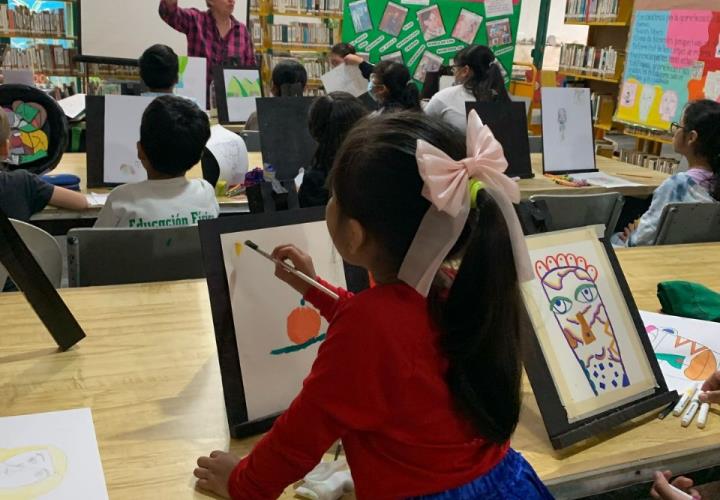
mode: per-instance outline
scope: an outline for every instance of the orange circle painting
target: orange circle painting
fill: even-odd
[[[290,314],[287,319],[287,333],[288,337],[294,344],[298,345],[303,344],[318,336],[321,326],[321,318],[317,311],[309,307],[305,306],[303,301],[301,307],[295,308]]]

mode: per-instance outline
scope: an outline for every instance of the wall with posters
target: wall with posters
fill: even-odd
[[[660,130],[669,130],[672,123],[680,121],[685,104],[689,101],[700,99],[709,99],[720,102],[720,2],[716,0],[637,0],[633,20],[622,87],[617,108],[616,120],[622,122]]]
[[[492,0],[476,1],[438,0],[346,0],[344,9],[343,40],[354,45],[359,53],[369,54],[369,62],[374,63],[389,59],[404,63],[419,84],[423,83],[426,71],[435,71],[443,64],[450,64],[455,53],[470,44],[484,44],[492,48],[508,75],[511,73],[520,9],[522,0]]]

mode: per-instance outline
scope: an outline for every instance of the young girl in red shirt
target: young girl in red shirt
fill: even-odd
[[[273,499],[315,467],[334,441],[341,437],[359,499],[540,499],[553,498],[528,463],[508,445],[518,421],[521,404],[521,342],[525,332],[519,280],[531,277],[529,257],[510,201],[519,201],[518,186],[502,173],[507,166],[500,146],[474,114],[468,129],[468,153],[462,135],[449,126],[417,113],[398,113],[363,121],[352,132],[339,151],[330,183],[333,196],[327,207],[327,225],[335,246],[345,261],[369,269],[378,285],[354,296],[337,288],[337,301],[278,268],[275,274],[301,293],[329,320],[328,334],[299,395],[249,455],[242,459],[218,450],[198,460],[198,486],[222,496],[240,499]],[[311,258],[293,245],[278,247],[273,253],[308,275],[315,276]]]

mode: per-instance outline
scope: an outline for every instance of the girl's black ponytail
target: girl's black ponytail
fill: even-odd
[[[481,190],[464,231],[448,258],[461,262],[450,291],[433,288],[427,302],[430,314],[440,333],[440,348],[449,362],[445,378],[459,413],[472,423],[479,436],[497,443],[505,443],[517,425],[521,403],[521,340],[526,330],[526,315],[521,298],[508,229],[499,207],[487,193]],[[422,196],[423,184],[415,157],[418,138],[440,149],[457,161],[466,157],[465,138],[449,125],[416,112],[398,112],[384,115],[360,122],[343,143],[332,170],[331,184],[341,216],[357,220],[375,240],[383,246],[383,259],[398,270],[431,203]]]
[[[464,84],[465,88],[470,91],[478,102],[493,101],[510,102],[511,100],[506,88],[503,73],[500,65],[491,49],[482,45],[471,45],[458,52],[455,57],[455,66],[460,67],[468,66],[472,72],[471,76]]]

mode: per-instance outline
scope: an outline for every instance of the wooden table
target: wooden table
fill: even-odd
[[[619,192],[625,196],[644,198],[651,196],[653,192],[669,175],[654,171],[602,156],[596,156],[597,168],[602,172],[623,178],[634,183],[641,184],[640,186],[612,188],[612,189],[591,186],[579,188],[570,187],[559,185],[543,176],[542,154],[531,154],[532,167],[535,177],[531,179],[524,179],[519,182],[523,200],[535,194],[565,194],[563,195],[602,193],[612,191]]]
[[[0,294],[0,415],[4,416],[91,406],[109,492],[112,499],[175,498],[206,498],[194,489],[191,475],[196,457],[215,449],[230,449],[239,454],[247,454],[258,438],[233,441],[229,439],[207,289],[204,281],[180,282],[61,290],[62,295],[89,336],[70,352],[56,353],[51,339],[20,294]],[[559,452],[552,451],[534,399],[526,383],[521,421],[513,442],[560,498],[574,497],[646,480],[653,469],[670,465],[675,472],[682,472],[720,462],[720,418],[713,416],[704,432],[693,426],[681,430],[676,418],[659,421],[652,416],[628,425],[590,443]],[[694,280],[720,290],[720,244],[625,249],[617,252],[639,308],[654,311],[660,307],[655,296],[657,281],[672,279]]]
[[[112,188],[87,188],[87,161],[85,153],[65,153],[59,165],[50,173],[55,174],[72,174],[80,177],[80,190],[84,193],[108,193]],[[95,219],[102,207],[94,206],[82,212],[71,211],[48,206],[45,210],[33,216],[32,220],[37,221],[77,219]],[[248,211],[247,200],[245,195],[231,198],[219,196],[218,201],[220,205],[221,213],[240,213]],[[262,167],[262,158],[259,153],[249,153],[249,161],[250,168]],[[203,178],[200,163],[191,169],[187,174],[187,178]]]
[[[605,157],[597,156],[597,165],[600,170],[613,175],[632,174],[643,177],[625,176],[628,180],[642,185],[634,187],[625,187],[614,189],[627,196],[648,197],[669,175],[646,169]],[[535,177],[531,179],[523,179],[519,181],[522,197],[526,199],[535,194],[584,194],[608,192],[607,188],[595,187],[574,188],[559,185],[544,177],[542,173],[542,154],[531,154],[532,164]],[[66,173],[75,175],[81,178],[81,192],[94,192],[103,193],[108,192],[109,188],[93,188],[88,190],[86,184],[87,174],[86,155],[82,153],[66,153],[61,162],[52,174]],[[42,220],[62,218],[79,218],[96,217],[100,207],[93,207],[83,213],[73,212],[50,207],[35,216],[32,220]],[[247,201],[245,197],[219,198],[222,211],[247,211]],[[250,168],[263,167],[262,157],[260,153],[249,153]],[[191,178],[202,178],[201,168],[198,164],[187,175]]]

